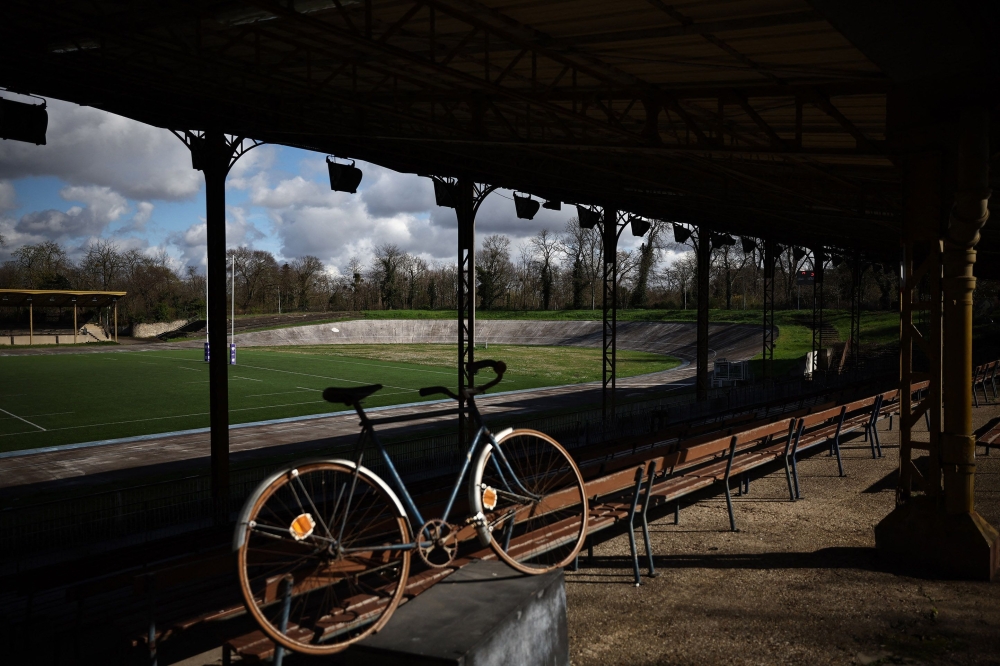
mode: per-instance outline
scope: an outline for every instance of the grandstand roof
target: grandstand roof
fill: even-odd
[[[168,3],[67,0],[56,4],[8,0],[0,27],[0,84],[13,90],[57,97],[176,130],[217,129],[234,135],[362,159],[407,173],[461,176],[555,200],[609,206],[637,214],[703,224],[720,231],[770,237],[781,243],[865,248],[896,257],[902,221],[902,157],[924,143],[939,151],[948,136],[947,123],[964,103],[984,103],[997,112],[1000,8],[997,3],[947,2],[872,3],[861,0],[713,0],[675,4],[654,0],[525,0],[515,3],[498,0],[212,0]],[[987,224],[978,250],[1000,261],[1000,231]]]
[[[40,290],[23,289],[0,289],[0,307],[26,306],[30,304],[36,307],[69,307],[75,303],[81,307],[102,307],[110,305],[125,296],[127,292],[121,291]]]

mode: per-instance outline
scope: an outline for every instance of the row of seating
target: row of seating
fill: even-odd
[[[651,576],[656,573],[649,544],[647,514],[649,508],[673,503],[675,524],[679,517],[679,503],[681,499],[721,482],[725,496],[731,529],[737,531],[731,491],[733,478],[738,477],[739,493],[749,492],[750,472],[775,461],[783,464],[791,502],[801,498],[801,486],[797,465],[800,455],[817,447],[828,447],[832,456],[836,456],[840,476],[845,475],[840,454],[841,437],[861,430],[869,442],[873,459],[882,455],[876,426],[878,419],[889,418],[898,410],[898,390],[891,390],[864,398],[814,406],[762,422],[750,421],[699,436],[666,442],[656,447],[656,456],[650,457],[648,451],[616,461],[615,471],[588,482],[588,495],[597,499],[591,507],[590,528],[591,536],[626,519],[636,584],[641,582],[635,536],[636,519],[640,517]],[[923,389],[924,385],[914,385],[913,390]]]
[[[1000,371],[1000,360],[995,360],[990,362],[975,366],[973,370],[973,376],[972,389],[975,406],[979,406],[977,387],[981,388],[986,403],[989,403],[990,399],[987,393],[987,384],[990,388],[994,402],[998,400],[997,380],[997,376]]]
[[[637,462],[648,463],[655,457],[656,465],[643,465],[642,474],[650,473],[657,488],[656,503],[668,502],[734,474],[742,474],[782,455],[792,461],[788,467],[790,495],[794,498],[800,494],[795,458],[816,444],[817,431],[832,409],[839,416],[849,397],[839,394],[809,407],[807,398],[791,403],[776,403],[714,415],[696,421],[676,423],[644,436],[574,448],[573,453],[588,481],[588,497],[601,499],[593,505],[588,525],[592,535],[630,516],[629,506],[616,506],[615,495],[633,489]],[[228,603],[222,595],[212,610],[190,617],[167,605],[154,593],[181,574],[189,581],[217,571],[212,565],[201,571],[170,567],[136,576],[134,591],[135,596],[150,599],[149,629],[132,644],[137,648],[145,648],[154,660],[160,643],[186,635],[220,631],[222,625],[246,615],[241,603],[230,595]],[[224,641],[224,662],[236,654],[246,661],[274,660],[278,656],[273,643],[259,630],[232,636]],[[494,558],[491,550],[474,550],[444,571],[416,572],[407,584],[407,598],[411,598],[466,561]],[[860,428],[869,433],[871,416],[882,413],[876,409],[858,419],[865,405],[872,407],[875,397],[843,413],[842,434]],[[427,481],[428,492],[418,492],[420,505],[432,510],[434,504],[448,499],[431,479]],[[824,419],[792,431],[790,425],[807,416],[824,414]],[[756,445],[761,438],[769,438],[773,451]],[[880,451],[872,428],[873,455]],[[715,463],[714,469],[702,464],[711,458]],[[741,434],[732,451],[733,434]],[[735,526],[730,499],[730,519]],[[643,502],[643,515],[650,502]]]

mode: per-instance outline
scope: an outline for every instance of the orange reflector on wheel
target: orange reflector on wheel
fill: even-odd
[[[289,532],[296,540],[300,541],[309,537],[313,532],[316,524],[315,521],[309,513],[303,513],[294,519],[290,525]]]
[[[484,486],[482,498],[483,505],[486,510],[491,510],[495,508],[497,501],[497,494],[495,490],[488,486]]]

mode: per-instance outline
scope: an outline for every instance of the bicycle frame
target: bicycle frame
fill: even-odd
[[[360,405],[354,405],[361,419],[362,430],[359,436],[356,452],[355,471],[344,516],[350,515],[350,503],[356,485],[368,439],[373,442],[389,471],[389,475],[409,517],[416,520],[418,528],[423,526],[426,522],[405,485],[384,445],[376,434],[374,426],[379,423],[426,418],[431,415],[457,413],[459,410],[443,410],[429,414],[418,414],[408,417],[399,417],[384,419],[369,419]],[[519,490],[527,496],[533,495],[524,488],[492,433],[485,424],[473,399],[468,400],[469,410],[478,429],[466,451],[465,460],[452,488],[451,493],[440,520],[447,522],[463,482],[484,435],[493,446],[496,453],[494,460],[498,473],[509,489],[511,484],[507,480],[500,465],[496,460],[500,460]],[[365,546],[362,550],[412,550],[428,544],[420,541],[420,534],[414,534],[414,541],[407,544],[399,544],[380,547]],[[340,526],[337,542],[341,544],[346,523],[345,519]],[[354,549],[344,549],[345,553]]]

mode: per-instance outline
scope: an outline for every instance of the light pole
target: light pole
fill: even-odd
[[[230,365],[236,365],[235,325],[235,269],[236,257],[235,252],[232,258],[231,279],[231,324],[230,359]]]

